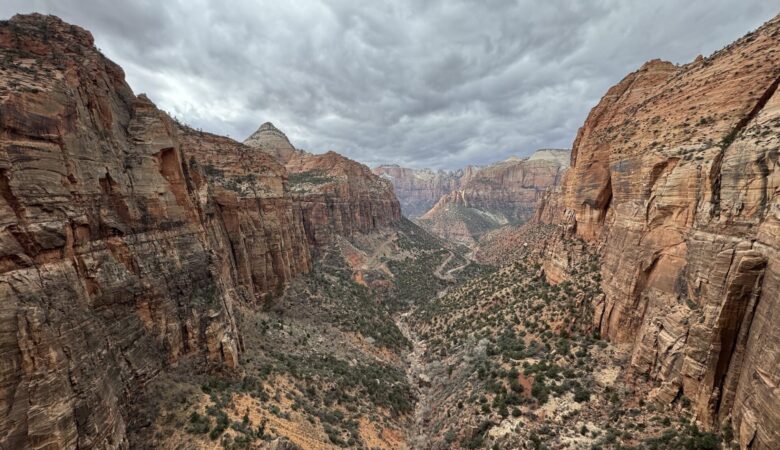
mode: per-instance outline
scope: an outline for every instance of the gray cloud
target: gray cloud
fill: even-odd
[[[316,152],[332,149],[368,164],[393,162],[414,167],[454,168],[526,154],[540,147],[569,147],[588,112],[610,86],[651,58],[663,58],[679,64],[712,53],[780,12],[775,1],[745,0],[678,1],[602,0],[575,2],[567,0],[492,0],[472,2],[462,0],[361,2],[345,0],[291,1],[125,0],[5,0],[0,7],[0,17],[35,11],[54,14],[90,30],[104,53],[125,68],[128,81],[136,92],[145,92],[161,107],[190,125],[243,140],[265,121],[273,121],[299,147]]]

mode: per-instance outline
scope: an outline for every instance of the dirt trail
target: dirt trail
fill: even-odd
[[[441,272],[455,255],[451,250],[449,256],[434,272],[434,276],[444,281],[454,283],[457,279],[452,275],[456,272],[464,269],[474,262],[473,256],[474,257],[476,250],[474,250],[466,255],[465,254],[466,263],[448,270],[444,275]],[[448,286],[438,292],[436,297],[440,298],[447,293],[450,287]]]
[[[463,269],[464,269],[470,265],[470,264],[475,261],[473,260],[476,250],[473,250],[465,256],[466,262],[463,264],[457,267],[451,269],[447,271],[448,275],[452,276],[452,274]]]

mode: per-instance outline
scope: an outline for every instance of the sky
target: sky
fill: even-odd
[[[159,107],[189,125],[242,141],[268,120],[286,133],[295,146],[316,153],[333,150],[369,165],[395,163],[403,166],[451,169],[531,154],[536,148],[569,148],[587,115],[607,89],[648,60],[659,58],[683,65],[699,55],[709,55],[780,13],[780,0],[513,0],[296,1],[202,0],[3,0],[0,4],[0,19],[27,12],[51,13],[90,30],[103,53],[124,68],[128,82],[136,93],[146,93]]]

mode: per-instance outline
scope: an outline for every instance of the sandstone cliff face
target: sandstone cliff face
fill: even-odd
[[[344,157],[334,152],[329,152],[321,155],[302,154],[289,162],[287,168],[290,174],[291,191],[302,210],[304,225],[309,241],[316,245],[326,245],[334,235],[349,236],[357,232],[365,232],[393,224],[401,218],[400,204],[394,194],[390,183],[373,174],[368,167]]]
[[[548,194],[536,219],[566,225],[570,230],[602,249],[605,301],[598,304],[597,326],[604,337],[631,346],[633,370],[650,375],[662,383],[655,396],[666,403],[684,395],[691,399],[699,419],[715,427],[730,420],[743,448],[780,448],[780,254],[780,94],[776,91],[780,80],[780,17],[712,56],[681,67],[653,60],[609,90],[579,132],[572,151],[572,164],[559,194]],[[550,257],[563,270],[561,248]]]
[[[422,215],[432,208],[440,198],[459,188],[462,184],[473,176],[479,169],[473,165],[457,171],[433,171],[429,169],[414,169],[401,167],[397,165],[383,165],[373,169],[374,173],[390,181],[400,202],[403,214],[411,218],[416,218]]]
[[[126,447],[124,405],[131,399],[131,391],[185,355],[230,366],[236,365],[238,343],[231,309],[236,297],[219,275],[220,266],[210,261],[220,241],[200,219],[199,200],[188,180],[173,122],[142,97],[136,98],[124,81],[122,70],[95,51],[90,33],[54,18],[35,15],[18,17],[0,24],[0,51],[3,57],[0,97],[0,328],[0,441],[5,448],[53,448]]]
[[[539,150],[533,157],[526,159],[512,158],[481,169],[464,182],[462,186],[441,198],[434,207],[420,218],[420,224],[439,235],[463,244],[473,244],[482,234],[497,227],[511,223],[523,222],[531,218],[538,201],[544,194],[547,189],[558,184],[567,166],[565,157],[569,152],[565,150]]]
[[[222,229],[228,238],[230,246],[224,249],[229,256],[237,277],[235,281],[250,298],[262,298],[265,294],[279,290],[296,275],[308,271],[311,264],[310,248],[306,240],[300,208],[288,192],[286,180],[286,170],[273,158],[267,154],[240,144],[228,138],[200,132],[180,126],[180,140],[195,174],[203,173],[203,179],[199,176],[194,177],[194,184],[199,190],[204,207],[204,220]]]
[[[269,155],[285,166],[288,176],[288,185],[295,207],[299,209],[306,237],[313,247],[327,245],[335,235],[348,236],[358,232],[367,232],[395,224],[401,217],[400,204],[393,192],[391,183],[375,174],[366,166],[332,151],[318,155],[295,149],[290,145],[291,151],[282,153],[288,155],[290,159],[278,158],[279,152],[267,150],[280,141],[289,142],[282,132],[274,128],[274,133],[256,133],[245,141],[246,145]],[[267,123],[259,129],[267,128]]]
[[[138,390],[167,367],[185,360],[226,369],[236,368],[242,345],[233,312],[238,303],[249,304],[279,289],[295,275],[310,269],[312,245],[327,241],[329,232],[352,233],[391,223],[400,213],[388,183],[380,195],[372,182],[351,186],[357,176],[332,154],[316,161],[324,163],[323,172],[340,178],[333,190],[318,190],[321,201],[290,189],[286,168],[264,153],[226,138],[197,132],[175,123],[143,96],[136,97],[124,80],[123,70],[96,51],[90,33],[51,16],[27,15],[0,23],[0,286],[0,448],[127,448],[126,428],[134,426],[128,410]],[[310,210],[323,211],[327,226],[311,218]]]

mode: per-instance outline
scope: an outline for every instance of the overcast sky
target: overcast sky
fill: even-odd
[[[346,1],[68,0],[1,0],[0,14],[4,19],[21,12],[51,13],[91,30],[101,51],[122,66],[135,93],[145,92],[159,107],[195,127],[243,140],[263,122],[270,121],[287,134],[295,146],[317,153],[332,149],[370,165],[391,162],[414,167],[455,168],[471,163],[482,164],[546,147],[569,148],[586,115],[608,88],[648,59],[659,58],[686,64],[699,54],[708,55],[780,13],[780,0],[706,0],[480,1],[442,0]]]

